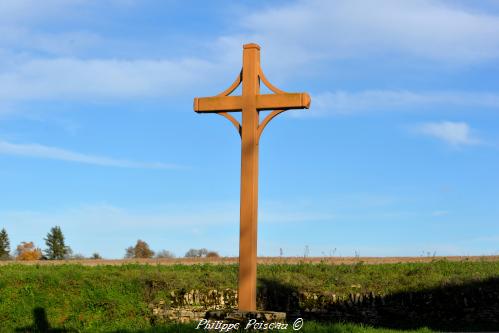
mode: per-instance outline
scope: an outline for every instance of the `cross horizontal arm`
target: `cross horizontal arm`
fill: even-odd
[[[259,110],[293,109],[310,108],[310,96],[306,93],[284,93],[282,94],[264,94],[256,96],[256,108]]]
[[[261,94],[256,95],[256,108],[259,110],[269,110],[282,109],[286,110],[291,109],[295,109],[310,108],[310,96],[306,93],[284,93],[282,94]],[[214,97],[203,97],[194,99],[194,111],[201,113],[211,113],[233,111],[242,111],[242,96],[216,96]]]
[[[214,97],[203,97],[194,99],[194,111],[200,113],[215,113],[221,111],[241,111],[242,105],[242,96],[216,96]]]

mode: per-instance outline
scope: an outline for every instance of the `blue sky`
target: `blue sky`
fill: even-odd
[[[197,115],[192,109],[193,97],[215,95],[228,87],[241,69],[242,45],[251,41],[261,45],[262,65],[268,79],[279,88],[292,92],[308,91],[312,97],[311,110],[289,111],[273,120],[263,135],[260,148],[259,255],[278,256],[280,247],[287,256],[303,255],[307,245],[311,255],[374,256],[409,255],[472,255],[499,254],[499,4],[495,1],[313,1],[120,1],[4,0],[0,4],[0,224],[8,230],[13,248],[22,241],[31,241],[43,248],[43,238],[52,226],[60,225],[73,252],[89,255],[95,251],[108,258],[118,258],[139,238],[148,242],[154,250],[167,249],[181,256],[190,248],[208,247],[230,257],[238,254],[240,141],[231,124],[217,115]]]

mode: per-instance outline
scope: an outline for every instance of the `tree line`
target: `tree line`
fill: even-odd
[[[82,255],[73,255],[72,249],[65,244],[65,239],[61,229],[59,226],[54,226],[44,239],[46,247],[43,251],[38,247],[35,246],[34,242],[21,242],[16,248],[13,257],[10,252],[10,241],[6,230],[4,227],[0,232],[0,260],[9,260],[13,259],[20,260],[58,260],[76,258],[80,257]],[[101,258],[98,253],[94,253],[93,257]]]
[[[22,242],[17,246],[13,256],[11,254],[10,241],[7,232],[4,227],[0,232],[0,260],[51,260],[74,259],[86,259],[82,254],[73,254],[72,250],[65,242],[65,238],[59,226],[54,226],[44,239],[46,247],[43,251],[32,242]],[[133,258],[176,258],[175,254],[167,250],[161,250],[156,253],[152,250],[146,242],[139,239],[134,246],[126,247],[124,258],[128,259]],[[191,249],[186,252],[185,257],[194,258],[218,258],[219,254],[215,251],[210,251],[204,248],[199,249]],[[87,259],[102,259],[99,253],[95,252]]]
[[[135,246],[131,246],[125,249],[125,258],[176,258],[175,254],[167,250],[162,250],[156,253],[150,249],[149,245],[145,241],[138,239]],[[208,250],[204,248],[199,249],[191,249],[187,251],[184,257],[189,258],[200,258],[204,257],[209,258],[216,258],[220,257],[218,252]]]

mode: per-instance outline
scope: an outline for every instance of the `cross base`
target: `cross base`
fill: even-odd
[[[247,329],[252,330],[258,330],[258,323],[264,323],[268,324],[273,323],[279,323],[286,324],[286,312],[264,311],[245,311],[233,310],[223,311],[208,311],[206,314],[206,319],[213,320],[222,321],[226,323],[232,323],[234,324],[239,323],[240,328],[244,328],[248,325],[252,325]]]

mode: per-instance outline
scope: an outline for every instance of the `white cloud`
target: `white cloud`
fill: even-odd
[[[377,54],[390,54],[396,56],[403,54],[433,60],[456,63],[465,63],[485,61],[499,58],[499,16],[468,9],[455,4],[436,0],[409,1],[384,0],[373,2],[354,0],[326,1],[315,0],[303,1],[254,13],[242,19],[243,25],[247,30],[250,38],[261,41],[265,46],[266,52],[274,54],[276,63],[300,61],[304,63],[323,58],[370,57]],[[290,55],[282,58],[283,54]]]
[[[212,77],[209,73],[215,68],[211,63],[205,61],[193,59],[185,59],[177,61],[161,60],[119,60],[115,59],[105,60],[83,60],[71,58],[59,58],[56,59],[32,60],[0,74],[0,100],[40,99],[95,98],[103,97],[108,98],[131,98],[149,96],[171,96],[202,82],[205,77]]]
[[[373,3],[357,0],[343,1],[303,1],[250,13],[245,12],[239,20],[244,31],[227,36],[221,36],[213,43],[199,43],[194,57],[177,59],[169,58],[150,59],[146,56],[140,59],[120,59],[98,58],[99,45],[116,43],[91,30],[70,30],[62,32],[37,30],[37,22],[55,17],[72,16],[84,7],[91,15],[96,15],[98,5],[85,1],[69,2],[58,0],[49,1],[42,6],[38,2],[30,0],[8,1],[0,3],[0,17],[9,18],[0,22],[0,102],[39,99],[126,98],[166,96],[177,95],[210,84],[215,86],[222,85],[226,77],[238,75],[236,69],[233,74],[227,73],[227,67],[239,67],[242,42],[257,41],[265,48],[265,67],[278,68],[284,76],[293,66],[312,64],[315,60],[393,54],[403,54],[448,62],[476,62],[499,57],[499,17],[469,10],[435,0],[407,2],[384,0]],[[435,99],[457,98],[453,96],[431,96],[408,92],[369,91],[361,93],[332,92],[319,95],[314,98],[314,106],[332,104],[340,109],[340,113],[369,109],[369,101],[380,102],[380,108],[396,106],[403,102],[425,103],[424,98]],[[34,51],[54,55],[48,58],[39,58]],[[119,6],[113,1],[107,1],[103,6]],[[224,59],[208,60],[214,53]],[[497,105],[497,96],[491,96],[493,104]],[[361,99],[352,101],[360,95]]]
[[[70,221],[75,224],[86,224],[89,226],[98,226],[106,223],[128,229],[147,227],[151,228],[160,226],[209,225],[225,224],[233,221],[234,217],[232,213],[237,213],[237,209],[232,211],[226,204],[217,203],[210,207],[207,205],[198,205],[198,209],[195,213],[192,206],[180,205],[164,207],[164,209],[151,209],[147,212],[136,211],[107,204],[100,204],[84,205],[67,209],[63,209],[53,212],[22,211],[3,213],[4,217],[18,224],[28,224],[38,221],[41,223],[66,224],[65,221]]]
[[[172,96],[203,87],[223,85],[225,78],[237,75],[226,70],[239,67],[242,42],[257,41],[265,48],[264,66],[282,70],[276,79],[298,65],[307,66],[320,59],[371,57],[375,55],[407,55],[453,63],[466,63],[499,58],[499,17],[435,0],[406,2],[383,0],[374,3],[357,0],[331,2],[314,0],[271,7],[258,12],[241,12],[240,27],[245,30],[231,35],[218,37],[214,43],[199,43],[195,57],[175,59],[171,58],[112,59],[96,57],[100,45],[117,42],[90,30],[70,30],[62,32],[37,30],[37,21],[75,14],[84,7],[91,15],[96,15],[98,5],[85,1],[71,3],[59,0],[52,0],[41,6],[34,0],[9,1],[0,3],[0,17],[8,17],[0,25],[0,102],[45,99],[96,99]],[[337,91],[315,95],[313,102],[314,111],[306,114],[347,113],[367,111],[376,108],[380,110],[410,105],[445,104],[499,105],[499,96],[492,94],[461,94],[455,92],[419,93],[407,91],[367,91],[355,93]],[[38,58],[33,51],[52,54],[50,58]],[[119,2],[107,1],[103,6],[118,6]],[[209,60],[214,53],[224,59]]]
[[[47,54],[58,57],[63,56],[74,56],[78,54],[87,58],[89,54],[94,54],[103,49],[115,49],[120,46],[114,38],[109,38],[97,31],[96,27],[88,24],[90,17],[90,22],[98,22],[103,13],[118,12],[124,8],[128,9],[135,5],[135,0],[105,0],[99,1],[77,0],[48,0],[44,1],[28,0],[1,0],[0,5],[0,54],[2,48],[12,51],[11,58],[27,59],[46,56]],[[105,20],[109,23],[109,16]]]
[[[135,0],[127,1],[107,0],[98,2],[83,0],[68,1],[58,0],[48,0],[43,2],[32,0],[6,0],[0,2],[0,103],[9,103],[29,100],[52,99],[125,99],[147,97],[157,97],[177,95],[208,83],[216,84],[221,63],[209,62],[204,54],[197,54],[193,56],[173,57],[142,55],[135,49],[144,49],[144,45],[151,42],[129,38],[107,36],[88,24],[88,17],[100,19],[103,12],[125,7],[127,11],[137,4]],[[130,49],[131,58],[123,57],[123,49]],[[113,56],[123,58],[109,58],[109,54]]]
[[[37,144],[17,144],[4,141],[0,141],[0,154],[4,154],[51,159],[73,162],[104,166],[131,168],[171,169],[174,168],[179,168],[179,166],[173,164],[157,163],[148,163],[117,159],[74,152],[69,150]]]
[[[496,244],[499,242],[499,234],[493,235],[495,234],[491,234],[486,236],[473,238],[468,241],[473,242],[481,243],[488,242]]]
[[[125,247],[129,246],[139,238],[146,240],[155,250],[166,248],[174,251],[178,254],[186,253],[184,247],[193,246],[203,240],[203,246],[207,246],[211,243],[215,243],[218,251],[221,245],[218,233],[209,239],[202,240],[203,235],[193,236],[191,230],[197,227],[201,230],[218,228],[222,225],[233,225],[236,231],[238,226],[237,206],[215,203],[210,205],[198,203],[191,205],[180,204],[150,208],[146,211],[127,209],[103,203],[99,204],[84,205],[67,208],[60,207],[56,210],[48,211],[0,211],[0,217],[9,233],[13,247],[21,241],[35,241],[36,245],[40,246],[44,243],[42,237],[55,225],[61,226],[68,244],[77,252],[82,252],[89,256],[93,251],[98,251],[105,257],[119,258],[123,256]],[[236,245],[233,252],[238,251]]]
[[[239,204],[235,202],[221,202],[205,200],[192,203],[170,203],[142,209],[130,209],[104,203],[76,206],[68,208],[59,207],[55,210],[43,211],[0,211],[0,220],[5,222],[5,227],[11,236],[11,244],[17,244],[22,241],[35,241],[36,245],[43,244],[42,238],[51,227],[59,225],[67,237],[68,243],[76,252],[83,252],[88,255],[96,250],[106,257],[122,257],[125,247],[138,238],[142,238],[148,241],[153,249],[167,248],[181,255],[190,247],[200,247],[199,244],[233,255],[237,254],[239,222]],[[260,223],[305,222],[315,221],[319,218],[329,218],[324,214],[305,211],[294,202],[284,204],[274,205],[265,209],[260,219]],[[229,242],[225,237],[232,235]]]
[[[9,59],[2,59],[4,62],[8,60],[15,63],[15,61],[26,60],[32,52],[39,52],[56,56],[65,56],[76,55],[87,50],[97,49],[105,45],[107,41],[101,36],[95,33],[84,31],[75,31],[53,32],[50,33],[44,32],[33,31],[25,27],[17,26],[0,26],[0,46],[9,50],[18,50],[22,48],[23,52],[12,52]]]
[[[413,110],[420,111],[430,107],[438,107],[442,110],[449,108],[486,108],[499,109],[499,94],[482,92],[478,93],[473,93],[462,91],[449,91],[419,92],[399,90],[368,90],[357,92],[338,91],[321,93],[312,96],[312,112],[295,112],[291,111],[293,115],[299,117],[337,115],[346,115],[369,112],[381,112],[404,111]]]
[[[102,0],[98,1],[80,0],[46,0],[42,1],[34,0],[2,0],[0,4],[1,25],[32,25],[43,21],[48,22],[71,20],[77,19],[85,16],[81,14],[89,14],[89,9],[100,10],[105,6],[109,10],[135,6],[136,0]]]
[[[472,136],[471,130],[468,124],[464,122],[457,122],[444,121],[436,123],[436,122],[427,123],[419,125],[416,129],[417,132],[421,134],[436,138],[454,146],[465,145],[472,145],[479,144],[480,140]]]
[[[68,221],[76,224],[101,225],[106,222],[128,229],[176,226],[182,227],[187,225],[193,228],[203,228],[207,226],[239,224],[239,202],[211,201],[203,202],[187,203],[170,203],[153,207],[149,207],[145,210],[136,210],[103,203],[99,204],[83,205],[66,209],[59,209],[53,212],[23,211],[0,212],[1,218],[20,225],[33,223],[37,220],[41,223],[64,224]],[[274,203],[262,207],[263,215],[259,219],[262,223],[307,222],[321,220],[330,220],[334,218],[330,213],[311,212],[298,202]]]
[[[10,23],[22,22],[24,23],[33,21],[39,19],[47,18],[47,16],[51,17],[68,9],[68,7],[73,7],[82,3],[86,0],[75,0],[71,1],[59,0],[47,0],[42,3],[42,2],[34,0],[2,0],[0,3],[0,16],[2,19],[3,24]]]
[[[449,215],[449,211],[445,210],[436,210],[431,213],[432,216],[438,217],[445,216]]]

